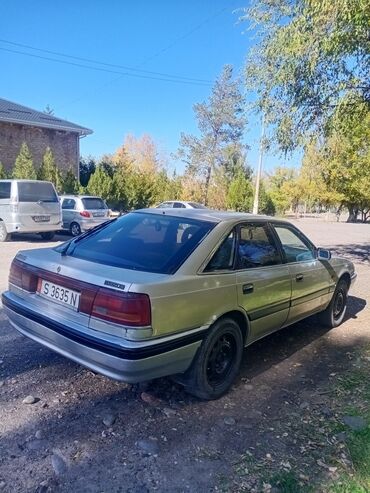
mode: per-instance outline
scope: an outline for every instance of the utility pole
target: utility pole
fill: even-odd
[[[258,214],[259,202],[259,196],[261,176],[263,159],[264,147],[265,127],[265,123],[264,114],[262,114],[262,126],[261,130],[260,149],[258,164],[257,170],[255,190],[253,208],[253,214]]]

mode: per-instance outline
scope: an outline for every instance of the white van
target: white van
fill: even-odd
[[[32,180],[0,180],[0,242],[8,241],[11,233],[39,233],[44,240],[51,240],[56,231],[62,229],[62,221],[60,201],[52,182]]]

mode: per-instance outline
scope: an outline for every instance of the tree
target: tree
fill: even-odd
[[[251,211],[253,202],[253,190],[252,185],[250,181],[241,170],[235,177],[231,182],[228,189],[227,198],[226,202],[227,208],[232,209],[236,211],[243,212],[247,212]]]
[[[37,173],[37,179],[42,180],[49,181],[53,183],[58,191],[61,191],[62,185],[62,177],[60,172],[56,165],[54,157],[51,150],[48,146],[42,159],[42,163]]]
[[[33,161],[31,153],[26,143],[24,141],[20,147],[20,151],[16,159],[14,167],[12,173],[12,178],[17,179],[25,179],[36,180],[37,176],[36,171],[33,165]]]
[[[350,98],[342,98],[346,95],[355,97],[370,105],[370,39],[369,35],[370,11],[368,0],[252,0],[251,5],[245,9],[242,18],[250,23],[250,28],[254,30],[260,43],[247,56],[246,73],[247,86],[257,93],[255,108],[265,110],[267,123],[273,128],[273,137],[279,148],[284,151],[288,151],[301,145],[308,136],[325,134],[331,130],[331,118],[341,100],[345,102],[346,112],[351,114],[356,105]]]
[[[356,105],[356,112],[346,113],[340,106],[333,117],[333,124],[334,132],[324,141],[319,146],[318,157],[323,178],[330,192],[336,194],[340,199],[342,205],[349,209],[349,221],[356,221],[359,211],[362,216],[362,221],[368,221],[370,213],[370,107],[365,103]]]
[[[233,71],[231,65],[226,65],[220,76],[216,81],[208,101],[194,105],[194,111],[197,119],[200,137],[183,133],[180,140],[179,157],[187,164],[187,172],[192,175],[201,177],[204,181],[204,202],[208,202],[208,191],[213,173],[225,162],[225,148],[233,144],[241,145],[241,139],[246,123],[244,111],[244,98],[240,89],[240,84],[238,80],[233,80]]]
[[[101,197],[106,200],[112,199],[114,187],[112,178],[99,166],[98,166],[93,174],[90,179],[87,186],[87,192],[92,195],[95,195]]]
[[[91,176],[95,171],[96,167],[96,163],[93,157],[89,156],[86,158],[81,157],[79,163],[79,172],[80,182],[83,187],[86,187],[88,184]]]
[[[0,179],[5,179],[7,178],[7,174],[3,165],[0,160]]]
[[[62,189],[63,193],[68,194],[78,194],[79,190],[79,184],[72,167],[70,167],[65,174],[62,181]]]
[[[162,164],[160,161],[158,148],[153,138],[148,134],[144,134],[140,137],[136,138],[133,134],[128,134],[124,141],[123,147],[130,161],[134,166],[137,171],[144,173],[157,173],[160,169]]]

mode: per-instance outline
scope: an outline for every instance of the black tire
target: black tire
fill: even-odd
[[[0,221],[0,242],[5,242],[9,240],[10,239],[10,235],[7,231],[6,227],[3,221]]]
[[[81,233],[81,229],[78,223],[74,222],[72,222],[70,226],[70,234],[75,237],[79,236]]]
[[[334,328],[338,326],[342,323],[346,313],[347,305],[348,292],[349,288],[348,282],[344,279],[340,279],[337,285],[335,290],[331,301],[327,308],[319,314],[320,321],[327,327]]]
[[[55,232],[53,231],[49,232],[44,232],[40,233],[41,238],[46,241],[50,241],[55,236]]]
[[[196,355],[190,368],[186,373],[182,381],[185,387],[186,391],[202,399],[209,400],[216,399],[220,397],[229,390],[239,371],[243,353],[243,337],[239,326],[232,318],[223,318],[216,322],[203,341]]]

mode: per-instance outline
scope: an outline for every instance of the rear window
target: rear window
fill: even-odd
[[[192,208],[199,209],[206,209],[207,207],[199,203],[191,202],[189,202],[189,204]]]
[[[173,274],[213,228],[216,224],[208,222],[162,215],[134,212],[126,215],[111,223],[103,229],[82,239],[71,248],[71,256],[108,265],[134,270],[167,274]]]
[[[3,199],[8,199],[10,198],[11,188],[11,182],[0,182],[0,200]]]
[[[58,202],[58,197],[51,183],[43,182],[18,182],[18,198],[19,202],[36,202],[40,201],[45,202]]]
[[[85,198],[81,199],[84,207],[87,210],[106,209],[107,207],[104,201],[100,198],[88,197],[90,198]]]

